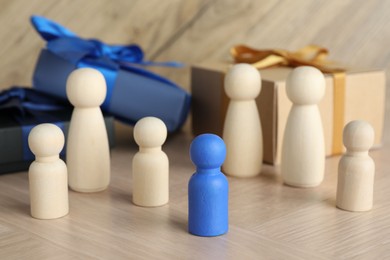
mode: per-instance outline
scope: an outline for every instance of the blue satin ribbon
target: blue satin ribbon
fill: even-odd
[[[33,114],[37,112],[47,112],[59,110],[72,108],[69,103],[68,105],[58,100],[40,92],[32,89],[23,88],[19,87],[13,87],[9,89],[0,92],[0,110],[9,109],[13,109],[19,112],[18,114],[13,114],[14,118],[18,121],[22,121],[24,116],[28,113]],[[47,119],[43,118],[41,119],[45,121]]]
[[[41,37],[47,41],[47,49],[53,53],[74,64],[78,67],[91,67],[97,69],[102,72],[106,80],[107,86],[107,95],[102,107],[105,111],[109,110],[110,102],[114,87],[117,73],[119,69],[130,71],[162,82],[167,83],[174,87],[178,87],[176,84],[158,75],[140,67],[141,66],[159,66],[180,67],[184,66],[177,62],[158,62],[144,61],[144,54],[141,48],[137,44],[125,45],[108,45],[96,39],[83,39],[79,37],[74,33],[68,29],[44,17],[38,16],[32,16],[31,21],[34,27]]]

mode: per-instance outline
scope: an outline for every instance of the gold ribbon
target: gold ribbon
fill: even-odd
[[[259,50],[243,45],[238,45],[233,47],[232,47],[230,51],[236,63],[250,63],[258,69],[280,66],[296,67],[301,66],[311,66],[315,67],[324,73],[328,73],[332,74],[334,84],[333,85],[334,89],[333,94],[334,99],[333,110],[333,118],[334,122],[333,127],[333,133],[332,154],[339,154],[343,152],[342,135],[344,123],[344,116],[345,108],[344,104],[345,98],[345,68],[340,67],[334,62],[327,60],[328,50],[322,47],[314,45],[309,45],[294,52],[292,52],[280,49]]]

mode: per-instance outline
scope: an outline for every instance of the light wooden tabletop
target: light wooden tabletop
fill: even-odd
[[[335,209],[336,173],[339,157],[326,159],[326,174],[324,182],[318,188],[302,189],[283,186],[278,167],[265,166],[262,174],[256,178],[246,179],[229,178],[230,192],[230,229],[227,235],[211,238],[196,237],[187,233],[187,185],[194,168],[187,154],[192,137],[186,124],[184,132],[170,136],[163,148],[170,158],[170,203],[160,208],[141,208],[132,204],[131,160],[138,148],[131,137],[131,128],[120,126],[118,130],[117,146],[112,151],[112,180],[108,191],[92,194],[83,194],[70,191],[70,214],[62,219],[44,221],[31,218],[29,212],[28,180],[26,172],[0,176],[0,259],[242,259],[390,259],[390,177],[388,173],[390,166],[390,138],[387,134],[390,129],[390,104],[388,100],[383,149],[370,152],[376,164],[374,209],[365,213],[353,213]],[[73,1],[45,1],[1,0],[0,20],[3,25],[1,29],[0,90],[15,85],[30,86],[36,60],[40,50],[45,44],[28,22],[31,14],[43,15],[60,23],[84,38],[98,38],[108,43],[123,44],[136,43],[141,45],[148,60],[176,60],[194,64],[210,59],[214,60],[227,59],[230,46],[243,43],[259,48],[279,48],[295,50],[308,44],[317,44],[330,48],[330,58],[344,63],[371,68],[385,68],[388,76],[390,72],[390,0],[348,0],[342,1],[304,0],[294,1],[210,0],[132,1],[127,0]],[[190,68],[179,70],[162,69],[161,73],[189,90]],[[386,98],[390,101],[390,90]]]
[[[70,214],[62,218],[54,220],[39,220],[31,218],[29,211],[28,179],[27,172],[11,174],[0,176],[0,259],[120,259],[133,258],[156,259],[162,258],[173,259],[302,259],[320,259],[356,257],[360,259],[388,259],[390,255],[389,181],[390,153],[389,138],[385,138],[385,147],[370,153],[376,163],[375,190],[375,203],[372,211],[364,213],[351,213],[335,208],[335,196],[338,156],[326,159],[326,173],[324,182],[317,188],[302,189],[289,187],[282,184],[278,167],[266,165],[259,177],[246,179],[228,178],[230,187],[229,202],[229,212],[230,224],[228,234],[219,237],[207,238],[192,236],[187,231],[187,185],[194,168],[188,156],[188,148],[193,137],[185,132],[169,136],[164,148],[170,160],[170,201],[168,205],[156,208],[142,208],[131,203],[132,190],[131,169],[131,160],[138,148],[131,138],[131,128],[122,128],[118,136],[118,144],[112,151],[112,180],[108,190],[98,193],[86,194],[70,191]]]

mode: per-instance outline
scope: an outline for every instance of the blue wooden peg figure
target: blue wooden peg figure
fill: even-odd
[[[196,167],[196,171],[190,179],[188,187],[188,203],[189,207],[188,222],[188,228],[190,233],[198,236],[202,236],[206,237],[222,235],[228,231],[228,183],[227,179],[220,169],[226,157],[226,147],[223,140],[215,134],[202,134],[195,138],[191,144],[190,149],[190,156],[192,161]]]

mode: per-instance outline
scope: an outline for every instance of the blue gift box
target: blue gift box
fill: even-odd
[[[126,46],[114,45],[107,45],[95,39],[81,39],[72,32],[60,25],[43,17],[33,16],[31,20],[36,30],[47,42],[46,48],[41,51],[35,70],[33,78],[33,87],[41,91],[66,100],[66,81],[69,74],[75,69],[82,67],[91,67],[99,70],[104,75],[107,85],[107,96],[102,106],[102,110],[110,113],[120,120],[133,125],[140,119],[146,116],[154,116],[160,118],[166,125],[169,132],[173,132],[181,127],[188,115],[191,97],[188,93],[172,82],[160,76],[145,69],[145,66],[156,65],[178,67],[176,62],[158,63],[143,61],[143,53],[140,47],[134,44]]]
[[[34,159],[34,156],[28,146],[28,135],[32,128],[41,123],[51,123],[55,124],[63,130],[66,139],[69,125],[73,109],[71,105],[34,89],[28,88],[13,87],[13,88],[0,92],[0,174],[27,170],[29,166]],[[104,118],[110,147],[114,147],[114,120],[112,116],[105,115]],[[65,158],[65,148],[61,153],[61,157]]]

